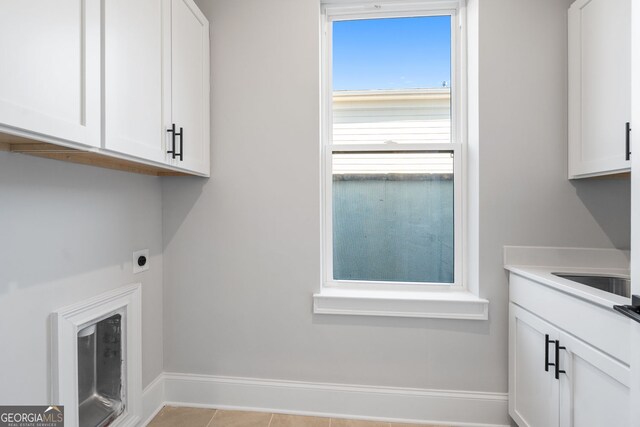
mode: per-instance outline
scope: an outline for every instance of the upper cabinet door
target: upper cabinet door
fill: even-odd
[[[631,36],[631,0],[577,0],[569,9],[569,178],[575,178],[630,171],[630,163],[627,158],[627,124],[630,120]]]
[[[109,0],[104,3],[104,148],[118,152],[157,162],[166,162],[166,149],[164,141],[162,89],[163,79],[162,71],[163,63],[163,7],[167,4],[156,0]]]
[[[182,168],[209,176],[209,148],[210,144],[209,129],[210,118],[209,113],[209,24],[207,20],[192,0],[171,0],[170,33],[170,44],[171,56],[165,68],[170,75],[170,92],[165,101],[170,109],[166,116],[165,126],[170,129],[174,123],[177,132],[182,134],[176,137],[176,157],[173,164]],[[171,143],[170,133],[167,140]]]
[[[0,129],[5,132],[63,144],[67,142],[92,146],[100,146],[100,0],[3,0],[0,10],[0,51],[2,56],[0,66]]]

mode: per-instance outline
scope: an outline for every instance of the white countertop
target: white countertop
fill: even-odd
[[[611,308],[615,305],[621,305],[630,304],[630,299],[604,291],[593,288],[570,280],[555,276],[551,273],[575,273],[600,274],[629,277],[629,270],[619,269],[595,268],[585,268],[530,266],[505,266],[505,269],[513,273],[524,277],[566,293],[599,305]]]
[[[568,273],[597,274],[629,277],[628,251],[621,251],[613,249],[554,248],[526,247],[516,247],[504,246],[505,264],[504,268],[512,273],[535,281],[541,284],[601,306],[611,308],[615,305],[629,304],[631,299],[600,290],[566,279],[554,275],[551,273]]]

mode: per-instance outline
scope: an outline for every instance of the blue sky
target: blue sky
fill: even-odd
[[[375,19],[344,21],[334,21],[333,26],[333,90],[341,90],[394,89],[442,87],[442,81],[450,82],[451,33],[449,16]]]

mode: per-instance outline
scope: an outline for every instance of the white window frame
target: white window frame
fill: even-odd
[[[488,301],[469,291],[467,283],[467,270],[463,257],[467,241],[466,177],[467,125],[467,67],[466,0],[426,0],[411,2],[349,2],[330,0],[322,6],[321,37],[321,122],[321,212],[322,218],[321,245],[321,291],[314,295],[314,314],[362,315],[483,320],[488,319]],[[333,280],[332,187],[332,152],[337,151],[399,151],[453,151],[454,158],[454,283],[382,282]],[[402,144],[391,147],[380,144],[331,144],[333,134],[332,111],[332,25],[334,21],[346,20],[450,15],[452,39],[451,48],[451,143]]]
[[[460,17],[462,8],[459,1],[424,1],[419,3],[403,4],[364,4],[341,6],[324,5],[323,10],[323,115],[323,192],[323,286],[329,288],[352,289],[363,289],[423,291],[428,289],[440,291],[446,289],[457,291],[464,289],[463,272],[463,242],[464,238],[463,215],[464,210],[463,191],[464,184],[463,170],[464,156],[463,143],[462,78],[461,73],[462,29]],[[453,151],[454,161],[453,177],[454,181],[454,283],[395,282],[342,280],[334,280],[333,275],[332,185],[332,153],[336,151],[342,152],[427,151]],[[332,144],[333,128],[332,117],[332,22],[347,20],[425,16],[447,16],[451,15],[451,143],[430,143],[387,145],[381,144]]]

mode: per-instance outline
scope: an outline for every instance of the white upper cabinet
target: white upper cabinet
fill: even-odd
[[[209,175],[209,23],[192,0],[3,0],[0,10],[0,123],[1,149],[143,173]],[[32,140],[46,144],[31,144]]]
[[[108,0],[104,4],[104,146],[108,150],[158,162],[166,162],[166,153],[164,142],[162,89],[163,29],[163,3],[156,0]]]
[[[105,43],[105,148],[144,159],[168,164],[174,167],[201,174],[209,174],[209,24],[192,0],[139,0],[132,2],[125,0],[109,0],[104,7]]]
[[[100,147],[100,0],[79,0],[4,0],[0,8],[0,129],[4,132],[64,144],[70,143]]]
[[[631,37],[631,0],[578,0],[571,5],[568,15],[569,41],[569,179],[625,172],[630,170],[628,125],[630,121]]]
[[[209,23],[192,0],[169,0],[170,5],[169,32],[165,38],[171,54],[165,57],[165,72],[168,78],[165,87],[165,127],[172,130],[175,125],[175,135],[171,132],[167,132],[168,151],[175,151],[171,156],[175,166],[204,174],[209,174],[209,132]]]

